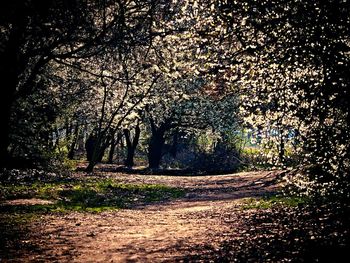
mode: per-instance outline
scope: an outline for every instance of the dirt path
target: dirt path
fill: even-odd
[[[258,173],[243,173],[219,176],[177,177],[179,176],[152,176],[111,174],[107,175],[124,182],[143,183],[158,183],[185,188],[187,193],[184,199],[169,202],[165,202],[112,212],[105,212],[97,214],[81,213],[72,213],[65,215],[52,215],[44,216],[30,227],[31,233],[26,240],[22,240],[31,250],[19,255],[15,261],[66,262],[170,262],[186,260],[183,255],[201,253],[207,247],[214,248],[225,239],[234,237],[236,231],[241,231],[243,222],[238,215],[243,210],[239,207],[242,198],[260,196],[277,188],[273,183],[277,173],[260,172]]]

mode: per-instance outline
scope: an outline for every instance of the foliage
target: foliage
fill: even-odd
[[[228,142],[224,143],[222,138],[220,138],[213,148],[209,151],[204,151],[199,149],[196,151],[195,158],[193,162],[190,166],[192,169],[202,171],[206,173],[230,173],[234,172],[238,170],[242,164],[240,162],[239,155],[236,148],[232,145],[228,145]]]
[[[245,114],[247,122],[260,134],[262,149],[268,149],[270,154],[270,163],[282,165],[285,163],[285,151],[289,148],[296,154],[300,156],[299,161],[300,166],[312,166],[317,167],[317,175],[309,172],[304,173],[312,180],[328,182],[323,187],[315,188],[321,191],[330,193],[334,191],[348,196],[348,187],[347,182],[349,167],[349,111],[348,104],[344,101],[348,96],[349,45],[347,40],[349,36],[349,5],[342,1],[310,1],[306,2],[296,1],[278,1],[270,4],[264,1],[260,2],[244,2],[247,6],[246,12],[248,28],[257,32],[259,37],[247,34],[247,38],[255,39],[254,50],[257,52],[246,60],[246,68],[248,72],[239,82],[243,85],[242,102],[242,109]]]
[[[257,166],[279,168],[296,167],[317,184],[321,194],[328,195],[333,192],[350,199],[348,180],[350,168],[349,102],[349,4],[345,1],[284,1],[240,1],[176,0],[118,1],[111,0],[67,3],[63,1],[49,1],[43,6],[34,1],[8,3],[4,5],[0,24],[2,36],[0,46],[0,70],[8,95],[1,97],[1,120],[5,135],[0,142],[0,165],[9,167],[11,156],[16,158],[12,164],[25,164],[50,163],[51,159],[67,162],[61,155],[57,157],[56,152],[66,152],[67,158],[73,159],[75,152],[85,153],[85,147],[91,141],[90,162],[87,168],[91,171],[109,147],[112,162],[116,139],[122,131],[140,125],[143,130],[141,136],[148,139],[147,153],[150,168],[159,168],[164,147],[176,132],[191,134],[204,132],[223,133],[237,133],[243,129],[252,133],[257,144],[258,154],[244,152],[243,148],[231,147],[230,139],[225,137],[216,153],[210,157],[203,153],[201,157],[212,166],[229,156],[224,162],[235,164],[231,157],[239,157],[246,167]],[[302,166],[312,167],[312,171],[302,170]],[[122,148],[123,138],[116,143]]]

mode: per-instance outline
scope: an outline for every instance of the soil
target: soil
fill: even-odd
[[[97,213],[82,213],[74,212],[66,214],[52,214],[44,215],[39,219],[35,220],[28,226],[26,235],[21,237],[19,248],[15,247],[9,252],[11,257],[0,262],[164,262],[186,261],[185,255],[193,255],[204,252],[205,248],[213,252],[225,240],[235,238],[244,227],[242,203],[242,198],[262,196],[276,191],[279,186],[275,183],[278,172],[247,172],[237,174],[210,176],[161,176],[112,173],[99,173],[94,176],[112,177],[125,183],[155,183],[184,188],[186,192],[185,198],[174,200],[140,205],[127,209]],[[17,200],[13,203],[27,202],[34,204],[42,200]],[[87,175],[83,171],[74,175],[79,178]],[[199,246],[202,251],[198,251]]]

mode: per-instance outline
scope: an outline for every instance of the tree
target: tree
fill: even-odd
[[[191,133],[203,130],[210,129],[218,132],[227,129],[235,129],[238,124],[238,116],[234,113],[237,108],[237,102],[234,98],[234,93],[230,96],[221,96],[217,97],[210,93],[206,94],[208,88],[203,80],[191,81],[193,80],[176,80],[169,79],[158,82],[159,87],[156,93],[151,95],[147,103],[146,114],[150,127],[150,135],[148,153],[149,167],[153,169],[159,168],[165,142],[168,137],[177,132],[186,133]],[[163,90],[161,93],[159,89]]]
[[[0,158],[1,166],[5,166],[9,159],[8,149],[10,142],[10,120],[14,105],[17,100],[31,94],[37,86],[38,77],[44,74],[45,67],[56,58],[62,59],[91,56],[98,52],[103,40],[107,40],[108,33],[117,22],[119,16],[117,10],[111,10],[111,2],[77,1],[46,1],[34,1],[6,1],[2,6],[0,26],[2,34],[0,57],[0,63],[1,80],[5,83],[0,103],[1,107],[1,120],[4,135],[0,141]]]
[[[349,159],[350,146],[349,133],[349,95],[348,91],[349,81],[349,36],[350,30],[349,3],[342,1],[280,1],[271,2],[267,1],[252,2],[244,1],[227,6],[226,25],[230,28],[230,20],[237,11],[237,4],[244,12],[247,31],[253,34],[246,34],[246,41],[250,46],[254,46],[254,55],[244,61],[250,74],[241,80],[240,85],[245,87],[245,105],[250,113],[255,114],[253,122],[264,127],[273,126],[283,131],[281,135],[283,139],[280,144],[280,150],[287,137],[287,132],[291,129],[295,131],[293,138],[299,140],[298,153],[303,156],[302,166],[312,166],[314,171],[307,172],[311,178],[316,176],[317,182],[323,184],[322,191],[332,194],[348,193]]]
[[[104,74],[95,71],[96,67],[91,72],[84,62],[90,61],[104,53],[117,51],[121,54],[127,53],[131,47],[139,45],[148,45],[152,23],[156,10],[161,10],[164,5],[161,1],[72,1],[44,1],[29,0],[31,1],[19,1],[5,2],[2,7],[0,24],[2,36],[0,46],[0,71],[4,86],[4,96],[1,96],[1,120],[4,136],[0,141],[0,154],[1,166],[5,166],[9,158],[8,149],[11,143],[10,139],[11,129],[10,121],[16,102],[21,99],[25,99],[27,95],[33,93],[37,87],[37,83],[40,78],[44,77],[48,68],[55,68],[57,64],[63,65],[96,77]]]

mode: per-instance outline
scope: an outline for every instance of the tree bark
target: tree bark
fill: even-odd
[[[119,143],[119,133],[117,138],[116,140],[114,136],[113,136],[111,140],[110,149],[108,155],[108,159],[107,163],[110,164],[114,163],[113,162],[113,159],[116,145]]]
[[[280,139],[279,152],[279,162],[283,165],[285,162],[285,146],[284,137],[281,133],[280,135]],[[281,132],[282,134],[282,131]]]
[[[100,162],[102,162],[105,152],[109,144],[107,143],[105,143],[100,147],[97,161]]]
[[[127,151],[127,157],[124,164],[128,167],[130,168],[134,166],[134,161],[135,151],[138,144],[141,131],[139,126],[138,124],[135,128],[135,132],[134,137],[132,140],[131,137],[130,130],[126,129],[124,129],[124,135],[126,139]]]
[[[89,161],[89,163],[92,159],[93,150],[95,142],[94,136],[93,135],[89,135],[89,136],[86,141],[85,145],[86,155],[87,161]]]
[[[160,165],[162,155],[162,151],[165,141],[164,134],[165,136],[165,130],[163,129],[152,130],[152,134],[148,150],[148,154],[149,168],[152,169],[158,169]]]

